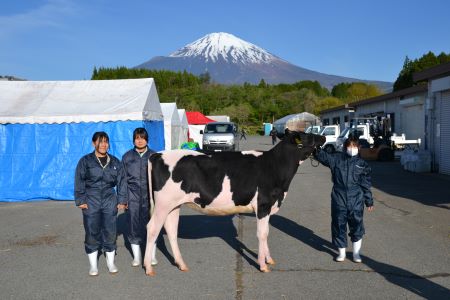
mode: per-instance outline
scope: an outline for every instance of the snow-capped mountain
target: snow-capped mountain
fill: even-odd
[[[185,71],[198,75],[208,72],[214,82],[225,84],[242,84],[246,82],[256,84],[262,79],[269,83],[293,83],[302,80],[318,80],[321,85],[330,89],[335,85],[342,82],[364,82],[377,84],[383,91],[392,89],[392,83],[379,81],[369,81],[321,73],[296,66],[280,58],[257,46],[228,33],[219,32],[209,34],[189,44],[167,56],[157,56],[135,68],[140,68],[177,71]]]
[[[225,33],[211,33],[191,43],[169,55],[169,57],[195,57],[202,58],[207,62],[217,62],[221,59],[228,63],[241,64],[268,64],[278,58],[263,49],[255,45],[238,38],[231,34]]]

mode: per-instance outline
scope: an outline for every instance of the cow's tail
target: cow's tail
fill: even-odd
[[[153,191],[152,186],[152,163],[149,157],[148,168],[148,182],[149,192],[150,210],[150,217],[153,215],[155,203]]]

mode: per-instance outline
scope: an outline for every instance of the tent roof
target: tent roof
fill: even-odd
[[[216,122],[213,120],[208,118],[201,113],[196,111],[192,112],[188,112],[187,110],[186,114],[188,122],[188,124],[193,124],[191,125],[198,124],[207,124],[212,122]]]
[[[108,80],[68,81],[0,81],[0,124],[11,123],[68,123],[135,120],[162,120],[163,117],[154,81],[151,77],[142,79]]]
[[[273,124],[283,124],[289,121],[289,120],[293,120],[293,119],[301,121],[308,121],[312,122],[319,119],[318,117],[312,114],[307,112],[305,112],[301,113],[288,115],[275,121]]]
[[[187,128],[188,126],[188,122],[185,109],[178,109],[178,112],[180,120],[182,126]]]
[[[181,122],[178,114],[178,110],[176,104],[177,103],[161,103],[161,107],[164,118],[164,122],[169,122],[172,124],[177,125],[181,125]]]

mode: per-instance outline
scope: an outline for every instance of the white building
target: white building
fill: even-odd
[[[424,147],[431,152],[432,170],[444,174],[450,175],[450,63],[445,63],[414,74],[413,77],[415,82],[428,81],[428,91],[425,103],[424,120],[425,118],[425,140]],[[414,123],[415,121],[412,117],[409,122]]]

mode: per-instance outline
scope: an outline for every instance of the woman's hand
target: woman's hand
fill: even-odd
[[[367,208],[368,213],[369,212],[372,212],[374,210],[374,206],[371,206]]]
[[[89,204],[85,203],[78,206],[78,207],[83,210],[86,209],[88,209],[88,205]]]

